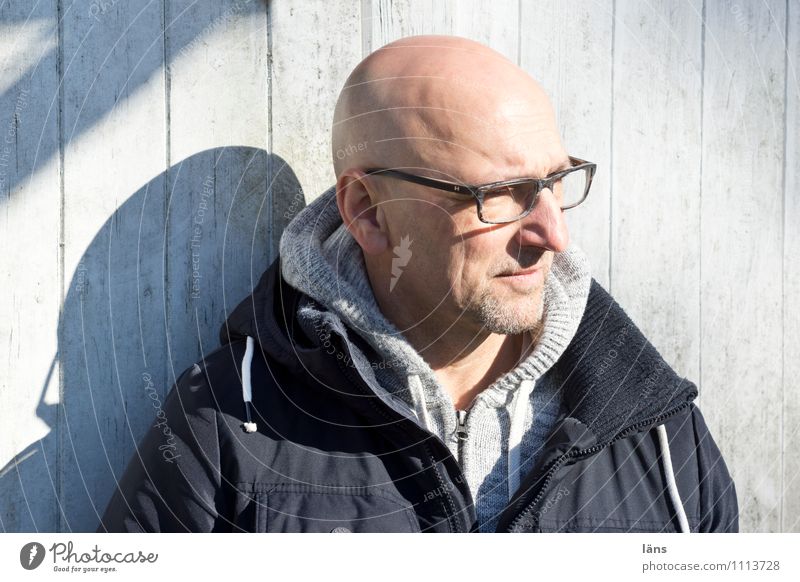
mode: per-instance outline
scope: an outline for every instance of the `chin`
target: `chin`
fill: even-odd
[[[538,329],[541,324],[543,312],[543,303],[541,297],[541,289],[522,296],[515,294],[497,293],[488,295],[481,301],[476,314],[477,318],[485,328],[492,332],[507,335],[513,335]]]

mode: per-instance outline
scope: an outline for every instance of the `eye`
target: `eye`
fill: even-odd
[[[487,191],[484,197],[485,202],[501,204],[520,205],[525,205],[530,202],[535,190],[534,184],[530,182],[500,186]]]
[[[530,206],[535,193],[535,184],[531,182],[524,182],[515,184],[499,186],[488,190],[484,193],[483,210],[484,217],[490,220],[504,220],[513,218],[525,212]]]

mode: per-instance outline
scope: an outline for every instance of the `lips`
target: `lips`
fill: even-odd
[[[535,267],[530,267],[526,269],[520,270],[504,273],[498,276],[522,276],[532,274],[536,272],[541,269],[541,266],[533,266]]]

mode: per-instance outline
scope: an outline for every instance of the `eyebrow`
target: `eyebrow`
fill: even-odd
[[[545,175],[550,175],[557,172],[568,169],[572,167],[572,163],[569,158],[565,158],[561,163],[556,165],[555,167],[550,169]]]
[[[572,161],[571,161],[568,156],[558,167],[550,172],[550,173],[554,173],[563,170],[567,169],[572,167]]]
[[[572,164],[571,160],[567,156],[562,162],[549,170],[544,176],[548,176],[558,172],[564,170],[571,168]],[[507,178],[502,180],[485,180],[472,185],[480,185],[503,181],[520,179],[533,177],[529,175],[524,176],[519,176],[511,178]]]

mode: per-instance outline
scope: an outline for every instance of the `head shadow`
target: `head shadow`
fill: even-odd
[[[228,313],[248,294],[277,254],[280,235],[292,216],[304,207],[305,200],[296,175],[284,160],[259,148],[236,146],[206,150],[183,159],[136,191],[108,218],[81,256],[70,277],[58,324],[58,348],[42,390],[35,414],[51,428],[47,435],[19,451],[0,471],[0,519],[4,531],[94,531],[125,466],[176,378],[184,369],[218,347],[218,331]],[[60,394],[60,403],[45,403],[45,392]]]

